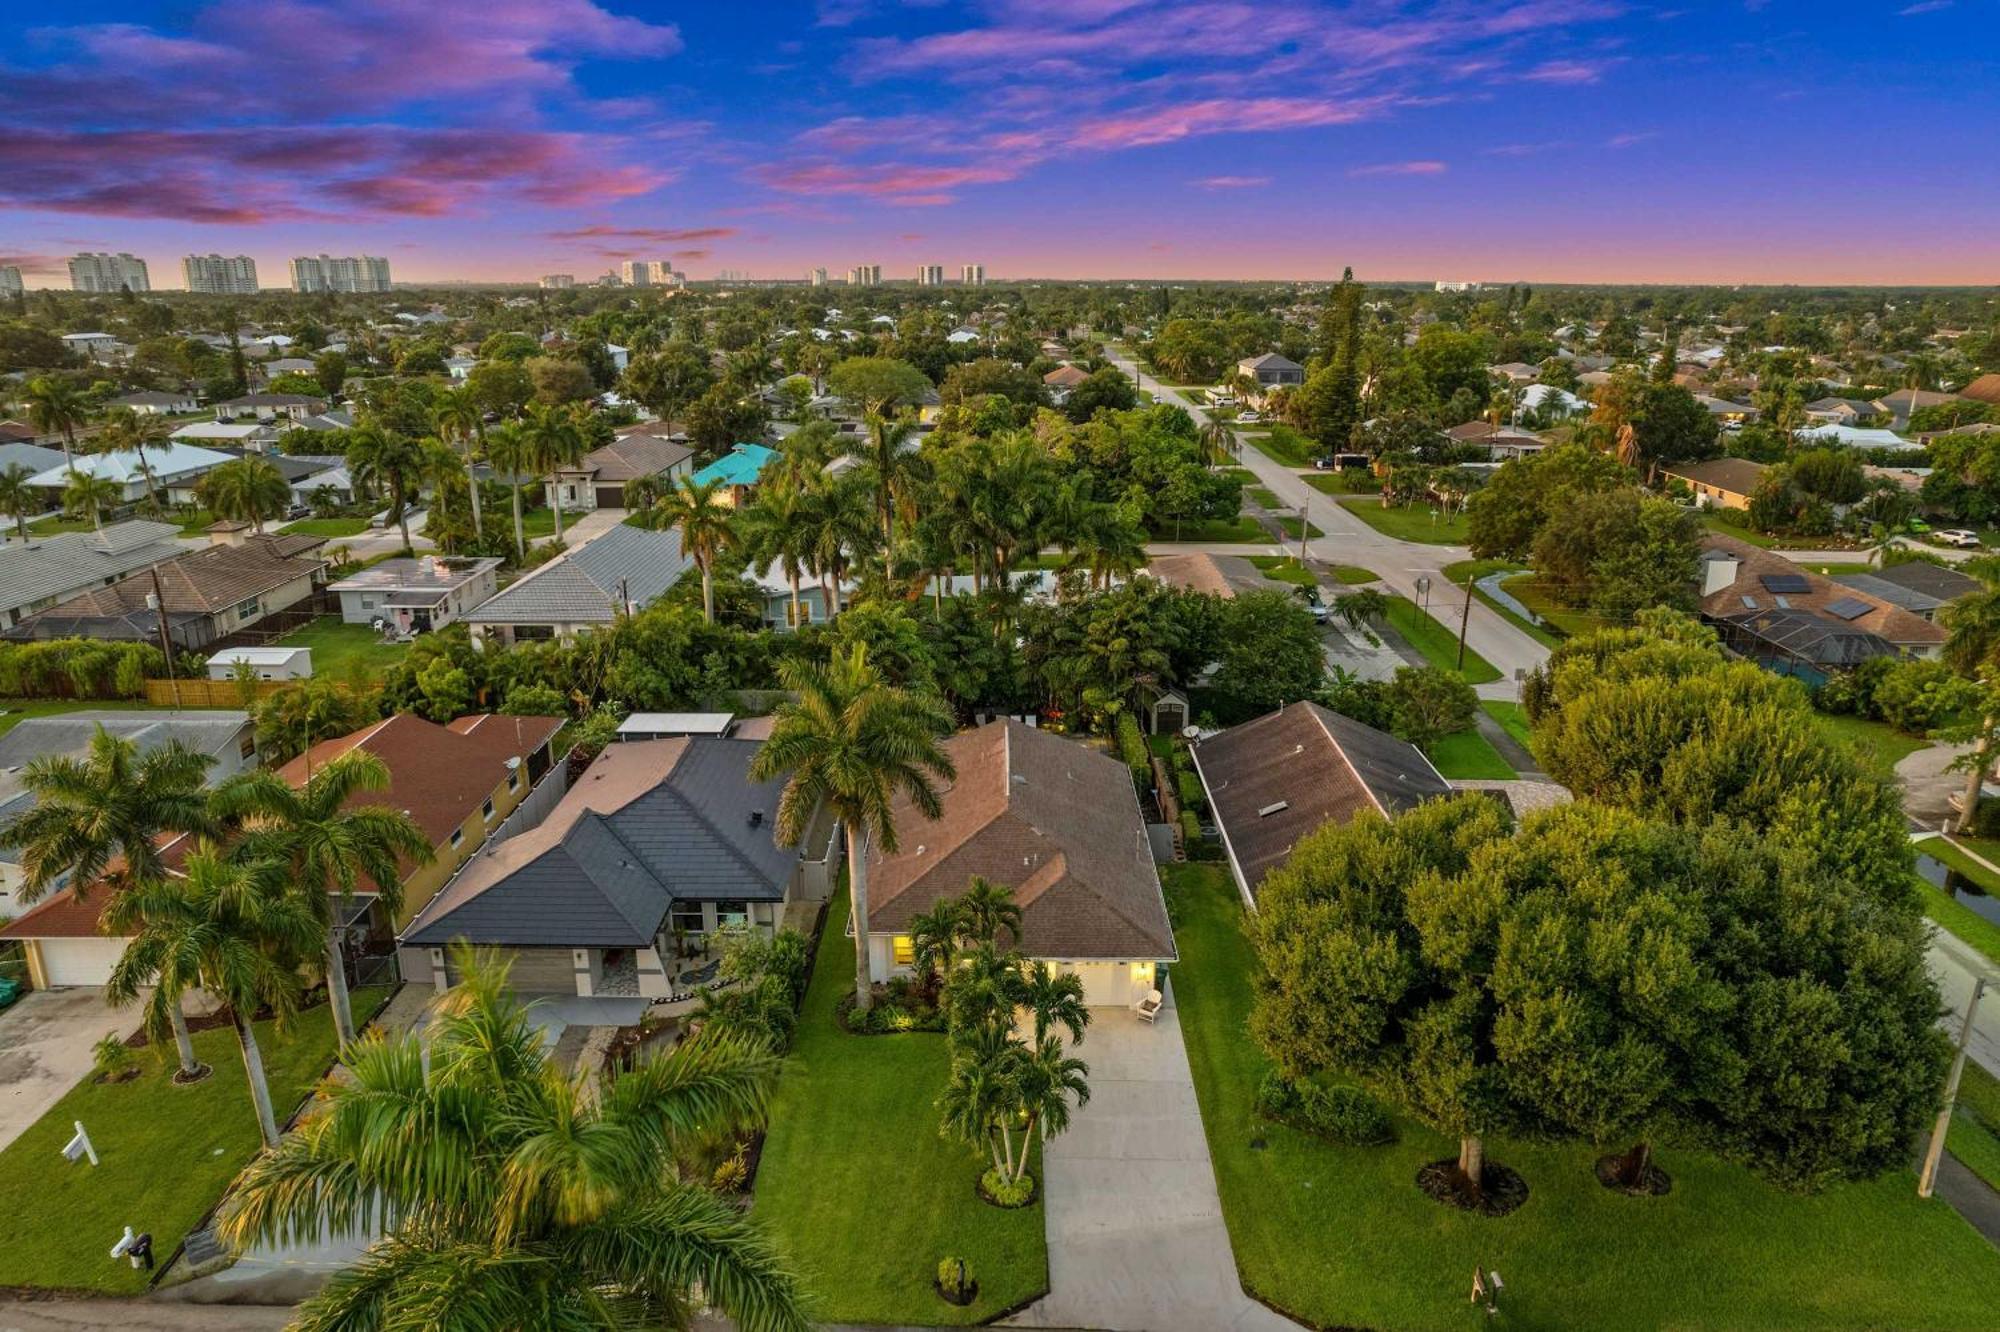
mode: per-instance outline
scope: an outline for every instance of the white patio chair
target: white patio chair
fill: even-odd
[[[1162,993],[1156,989],[1152,989],[1132,1006],[1136,1014],[1144,1022],[1153,1023],[1163,1003]]]

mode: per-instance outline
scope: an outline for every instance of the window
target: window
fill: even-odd
[[[453,831],[449,840],[450,846],[455,849],[459,847],[462,843],[464,835],[462,828]]]
[[[716,903],[718,925],[722,927],[747,925],[749,920],[748,903],[740,901],[720,901]]]
[[[360,596],[360,609],[365,611],[369,610],[373,610],[377,608],[377,598],[367,595]]]
[[[489,797],[483,804],[482,809],[482,815],[484,819],[490,821],[494,815],[495,807],[493,799]]]
[[[252,757],[256,751],[256,742],[254,733],[247,733],[241,737],[239,744],[239,757],[246,760]]]
[[[898,935],[893,937],[893,964],[900,967],[909,967],[914,965],[914,950],[912,937],[908,935]]]
[[[253,597],[237,605],[235,609],[235,615],[239,620],[255,618],[260,612],[260,603],[258,598]]]
[[[673,926],[691,935],[703,933],[705,926],[704,910],[701,903],[677,901],[672,906],[670,919]]]

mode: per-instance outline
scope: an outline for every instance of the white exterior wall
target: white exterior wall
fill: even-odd
[[[1083,981],[1086,1005],[1092,1007],[1127,1007],[1135,1003],[1156,986],[1157,966],[1149,961],[1105,960],[1072,961],[1059,959],[1039,959],[1048,962],[1056,972],[1077,974]],[[871,975],[878,981],[896,974],[911,974],[909,968],[897,968],[892,965],[894,935],[870,932]],[[843,938],[841,944],[851,947],[851,943]]]
[[[108,983],[113,969],[124,952],[127,943],[126,939],[88,938],[61,938],[33,941],[40,954],[45,982],[49,987],[70,986],[100,987]]]

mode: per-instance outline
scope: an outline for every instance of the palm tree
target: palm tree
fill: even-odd
[[[874,537],[874,518],[859,471],[809,489],[803,494],[799,519],[807,562],[820,577],[829,619],[838,615],[842,608],[840,585],[853,561],[868,548]]]
[[[807,553],[807,536],[802,492],[792,485],[768,485],[760,486],[758,496],[741,513],[741,532],[744,548],[760,566],[778,565],[786,577],[791,593],[791,620],[794,627],[803,623],[800,590]]]
[[[475,471],[476,460],[485,443],[484,412],[468,387],[440,391],[433,406],[433,419],[440,436],[455,440],[463,451],[463,462],[470,494],[471,510],[475,539],[483,541],[483,522],[480,508],[478,480]]]
[[[463,519],[456,507],[461,493],[477,491],[462,458],[452,447],[436,436],[428,436],[418,441],[419,458],[415,475],[420,488],[429,488],[431,495],[424,532],[433,538],[446,554],[452,554],[465,532],[458,524]]]
[[[873,1002],[869,958],[866,853],[871,843],[890,855],[899,848],[895,801],[900,794],[926,819],[936,819],[942,808],[937,782],[951,780],[956,770],[938,740],[952,728],[949,710],[936,698],[887,685],[868,661],[865,642],[821,665],[797,657],[779,665],[780,683],[796,700],[780,706],[771,732],[752,764],[753,781],[787,778],[776,814],[776,832],[781,845],[795,845],[822,805],[840,821],[847,846],[856,957],[857,1008],[867,1010]]]
[[[524,561],[526,549],[520,476],[532,470],[532,451],[520,422],[507,421],[499,424],[490,432],[487,442],[487,452],[494,465],[507,473],[511,490],[513,526],[515,538],[517,561]]]
[[[410,492],[410,483],[421,469],[423,458],[422,450],[415,440],[401,432],[366,422],[349,431],[345,456],[358,484],[370,484],[378,478],[387,484],[392,508],[406,553],[412,549],[407,519],[407,498]]]
[[[584,439],[573,412],[565,405],[535,404],[529,407],[524,433],[533,467],[537,473],[549,476],[551,505],[554,515],[556,542],[563,542],[562,509],[554,475],[559,470],[575,463],[584,453]]]
[[[1088,1066],[1082,1060],[1066,1055],[1062,1043],[1057,1038],[1038,1036],[1034,1045],[1014,1061],[1012,1075],[1016,1112],[1025,1118],[1024,1148],[1019,1165],[1026,1167],[1025,1137],[1033,1135],[1039,1126],[1043,1142],[1065,1131],[1069,1127],[1071,1098],[1079,1107],[1089,1101]]]
[[[683,477],[677,489],[659,498],[650,517],[654,527],[678,529],[682,548],[694,559],[701,573],[705,619],[714,623],[713,570],[720,553],[739,544],[739,538],[731,522],[735,510],[721,501],[725,486],[721,478],[704,483]]]
[[[879,412],[870,415],[867,421],[877,488],[877,508],[882,527],[884,548],[892,547],[894,543],[892,492],[896,487],[896,478],[907,457],[903,448],[915,434],[915,423],[904,417],[891,418]]]
[[[988,1152],[993,1170],[1006,1180],[1017,1178],[1011,1127],[1020,1098],[1014,1077],[1019,1065],[1019,1046],[1009,1043],[991,1059],[967,1055],[954,1061],[947,1084],[936,1105],[941,1115],[940,1132]],[[1025,1164],[1027,1142],[1021,1154]]]
[[[69,472],[63,495],[63,507],[68,516],[88,516],[97,531],[102,531],[102,515],[104,510],[116,507],[122,499],[122,488],[113,479],[72,468]]]
[[[61,433],[66,465],[73,468],[76,430],[90,417],[89,405],[82,392],[72,382],[39,375],[26,383],[24,395],[32,426],[41,434]]]
[[[958,953],[963,926],[955,900],[946,899],[938,902],[931,912],[915,914],[910,923],[913,968],[926,995],[935,998],[944,967],[950,964]]]
[[[443,1002],[423,1036],[366,1037],[347,1053],[352,1078],[336,1086],[292,1135],[249,1166],[224,1208],[218,1230],[233,1245],[280,1243],[329,1231],[383,1236],[302,1306],[294,1326],[304,1329],[469,1326],[516,1328],[683,1326],[694,1285],[746,1332],[809,1332],[800,1285],[749,1217],[698,1184],[686,1182],[669,1165],[692,1140],[741,1131],[762,1122],[777,1072],[776,1057],[738,1038],[710,1034],[588,1087],[547,1056],[540,1033],[506,992],[505,968],[461,952],[463,979]]]
[[[83,758],[50,754],[32,760],[22,772],[22,789],[32,798],[33,806],[0,828],[0,844],[18,848],[23,880],[16,897],[29,906],[67,877],[79,902],[100,883],[117,895],[167,877],[161,847],[174,836],[204,834],[214,829],[205,786],[212,758],[175,740],[141,755],[134,742],[110,735],[99,725]],[[191,1081],[201,1073],[182,1012],[177,1004],[168,1015],[179,1051],[181,1081]]]
[[[157,416],[140,414],[129,408],[119,408],[108,415],[96,438],[97,451],[110,454],[129,452],[133,454],[145,483],[147,509],[156,516],[160,511],[157,484],[146,450],[160,445],[168,435],[167,422]]]
[[[11,516],[15,519],[19,536],[24,545],[30,540],[26,517],[40,508],[42,502],[39,491],[26,483],[35,474],[33,470],[21,464],[8,464],[0,473],[0,512]]]
[[[107,925],[131,936],[105,988],[112,1002],[131,1002],[146,985],[154,990],[146,1005],[146,1025],[157,1039],[167,1029],[183,995],[203,989],[229,1005],[264,1145],[275,1149],[280,1139],[253,1024],[258,1009],[268,1006],[281,1022],[297,1010],[301,986],[297,963],[312,952],[319,924],[297,895],[284,892],[284,867],[274,862],[236,862],[206,843],[187,860],[184,879],[149,881],[111,901],[106,912]]]
[[[1941,654],[1946,664],[1963,676],[1984,683],[2000,663],[2000,566],[2000,560],[1974,559],[1960,567],[1979,578],[1984,585],[1979,591],[1939,610],[1938,621],[1950,634]],[[1987,717],[1980,729],[1955,830],[1964,834],[1973,828],[1985,779],[1992,764],[1994,718]]]
[[[957,910],[967,940],[977,943],[998,943],[1002,930],[1008,933],[1010,946],[1018,946],[1023,917],[1022,908],[1014,901],[1012,888],[975,875],[971,879],[966,892],[957,899]]]
[[[1015,999],[1017,1006],[1028,1010],[1033,1020],[1035,1041],[1040,1046],[1052,1026],[1060,1025],[1069,1031],[1071,1044],[1080,1043],[1090,1019],[1081,978],[1073,972],[1057,972],[1040,960],[1025,962],[1019,971]]]
[[[262,534],[265,522],[284,514],[291,499],[292,492],[282,473],[267,458],[247,456],[218,465],[202,476],[196,484],[197,496],[210,511],[221,517],[251,522],[257,533]]]
[[[428,864],[434,857],[430,839],[407,813],[376,804],[355,804],[361,794],[386,790],[392,781],[389,767],[378,757],[363,750],[350,750],[310,774],[299,789],[270,769],[240,774],[223,784],[213,799],[218,816],[242,824],[245,830],[231,852],[236,858],[277,863],[285,867],[287,891],[297,894],[320,928],[329,999],[341,1048],[354,1041],[355,1031],[346,983],[341,922],[347,918],[356,890],[372,885],[381,911],[392,921],[402,909],[404,867]]]

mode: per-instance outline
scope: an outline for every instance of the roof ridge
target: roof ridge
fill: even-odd
[[[640,853],[619,832],[607,816],[586,807],[579,818],[567,829],[556,844],[568,854],[570,838],[578,829],[587,825],[601,828],[629,857],[629,864],[645,876],[666,898],[669,905],[677,898],[670,885],[664,882]],[[641,927],[641,922],[634,921],[619,905],[613,895],[600,884],[577,857],[571,854],[571,858],[616,914],[623,918],[636,929]]]
[[[670,784],[673,775],[692,748],[692,743],[676,756],[673,766],[668,769],[654,789],[667,795],[691,817],[695,823],[720,844],[729,856],[759,880],[769,882],[765,872],[753,862],[690,800]],[[621,811],[637,801],[641,796],[621,807]]]

